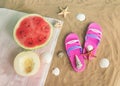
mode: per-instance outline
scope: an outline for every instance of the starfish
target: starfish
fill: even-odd
[[[89,57],[96,57],[96,56],[92,54],[92,52],[93,50],[89,51],[88,51],[84,54],[81,55],[85,56],[84,55],[88,58],[86,59],[89,59]]]
[[[68,12],[68,7],[67,7],[64,9],[60,7],[61,12],[57,14],[59,15],[63,15],[64,18],[67,17],[65,16],[71,12]]]

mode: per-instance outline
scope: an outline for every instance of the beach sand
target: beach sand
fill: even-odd
[[[0,7],[3,7],[19,11],[21,11],[29,13],[37,13],[42,15],[45,16],[56,18],[64,21],[64,24],[60,35],[57,44],[52,62],[46,81],[45,86],[120,86],[120,44],[119,46],[120,40],[120,0],[43,0],[0,0]],[[65,51],[64,44],[64,40],[67,34],[71,32],[73,32],[77,33],[80,39],[82,46],[84,42],[85,33],[87,29],[87,27],[90,22],[96,22],[100,24],[102,28],[103,34],[103,36],[99,47],[97,53],[97,58],[96,58],[91,61],[86,60],[86,68],[83,73],[82,71],[81,73],[74,72],[71,66]],[[61,17],[63,16],[58,16],[57,14],[60,10],[59,11],[59,6],[65,8],[63,7],[69,6],[68,11],[72,13],[68,14],[66,18]],[[99,63],[102,58],[106,58],[109,59],[110,63],[109,67],[105,69],[100,68]],[[82,22],[78,21],[75,16],[79,13],[84,13],[86,16],[86,20]],[[60,70],[60,75],[58,76],[54,76],[51,71],[57,66]],[[62,50],[65,54],[66,55],[62,58],[58,58],[57,53]]]

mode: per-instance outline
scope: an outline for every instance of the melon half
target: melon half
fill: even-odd
[[[40,60],[39,55],[32,51],[24,51],[20,53],[15,57],[14,62],[14,69],[16,72],[18,74],[22,76],[30,76],[34,75],[39,71],[40,65]]]
[[[13,32],[14,38],[18,45],[20,45],[22,48],[31,50],[34,49],[41,47],[42,47],[47,44],[51,37],[52,33],[52,29],[53,29],[51,24],[45,19],[41,16],[37,14],[29,14],[27,15],[22,17],[17,23],[15,27]]]

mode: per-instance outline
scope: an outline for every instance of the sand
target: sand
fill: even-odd
[[[120,86],[120,44],[119,46],[120,40],[120,0],[43,0],[0,0],[0,7],[3,7],[11,9],[25,12],[30,13],[37,13],[46,16],[60,19],[64,21],[64,25],[61,33],[59,37],[58,41],[52,62],[46,81],[45,86]],[[86,68],[84,72],[80,73],[78,73],[74,72],[69,62],[68,58],[66,54],[64,58],[58,58],[57,53],[62,50],[65,54],[64,43],[64,41],[65,37],[68,33],[73,32],[77,33],[79,37],[82,44],[83,46],[85,34],[87,27],[90,22],[94,22],[94,21],[98,23],[102,26],[103,33],[103,37],[97,52],[97,58],[91,61],[86,61]],[[68,6],[69,7],[68,11],[72,12],[64,19],[63,17],[56,15],[59,11],[59,6],[64,7]],[[104,57],[108,59],[109,59],[110,63],[109,67],[105,69],[100,68],[99,64],[100,60]],[[84,13],[86,16],[86,20],[82,22],[76,19],[76,15],[79,13]],[[59,67],[60,71],[61,71],[59,76],[55,77],[52,73],[52,71],[55,67]]]

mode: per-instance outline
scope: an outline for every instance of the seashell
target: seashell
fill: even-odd
[[[80,21],[84,21],[86,17],[85,18],[85,14],[81,13],[77,15],[76,18]]]
[[[76,64],[76,68],[79,69],[82,67],[81,61],[79,59],[77,55],[75,55]]]
[[[53,75],[58,76],[60,73],[60,71],[58,67],[57,67],[52,70],[52,74],[55,74]]]
[[[107,68],[109,65],[110,64],[108,59],[104,58],[103,57],[100,61],[100,63],[99,63],[101,68]]]
[[[87,48],[88,52],[89,51],[93,50],[93,46],[92,45],[88,45]]]
[[[64,55],[65,54],[61,51],[59,52],[58,53],[58,57],[62,58]]]

